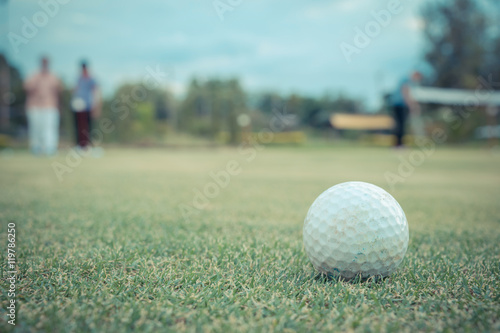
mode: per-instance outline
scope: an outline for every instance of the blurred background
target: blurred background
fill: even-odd
[[[401,79],[417,69],[424,75],[423,84],[432,87],[473,89],[500,90],[500,4],[497,0],[387,1],[352,0],[278,1],[253,1],[203,0],[195,3],[159,0],[142,1],[2,0],[0,6],[1,47],[0,52],[0,147],[27,148],[27,126],[23,80],[38,70],[41,56],[49,57],[51,71],[62,80],[64,87],[61,106],[60,147],[72,147],[74,132],[70,106],[71,92],[78,78],[80,61],[85,58],[103,96],[101,119],[110,119],[114,125],[113,130],[103,134],[102,143],[109,144],[153,146],[212,145],[238,144],[267,129],[278,114],[280,125],[271,129],[275,134],[270,143],[283,144],[303,144],[307,142],[359,141],[385,145],[390,144],[390,125],[373,126],[374,118],[334,118],[335,114],[390,115],[388,100]],[[480,105],[466,116],[452,103],[448,105],[427,104],[422,110],[426,133],[437,127],[446,130],[448,143],[491,142],[498,134],[498,114]],[[453,126],[458,116],[467,120],[460,126]],[[489,126],[486,134],[480,129]]]
[[[107,0],[0,0],[0,222],[0,238],[11,242],[11,224],[16,226],[17,295],[11,298],[11,258],[0,265],[0,313],[12,315],[12,301],[17,302],[17,328],[0,319],[0,332],[300,331],[446,331],[499,331],[500,251],[500,125],[500,0]],[[328,281],[315,273],[303,250],[302,227],[308,209],[318,195],[334,184],[356,180],[372,183],[389,191],[403,208],[410,227],[410,245],[401,269],[387,280],[348,283]],[[352,231],[362,225],[360,218],[372,209],[352,200]],[[47,157],[42,157],[32,129],[41,124]],[[410,87],[414,102],[402,107],[402,87]],[[50,74],[41,79],[41,57],[47,57]],[[359,239],[384,239],[361,228]],[[419,71],[420,86],[411,80]],[[357,247],[354,233],[349,251]],[[91,146],[85,136],[90,124]]]

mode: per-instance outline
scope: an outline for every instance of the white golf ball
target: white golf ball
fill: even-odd
[[[381,188],[369,183],[359,182],[347,182],[333,186],[321,194],[313,203],[308,212],[304,222],[303,235],[305,250],[313,266],[321,272],[346,279],[350,279],[359,275],[363,278],[374,276],[388,276],[395,270],[402,261],[407,250],[409,238],[409,231],[406,217],[400,205],[391,195]]]

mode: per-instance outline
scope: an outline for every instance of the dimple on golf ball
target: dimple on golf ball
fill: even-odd
[[[395,270],[402,261],[407,250],[409,238],[409,231],[406,217],[400,205],[388,192],[377,186],[363,182],[347,182],[333,186],[321,194],[313,203],[308,212],[304,222],[303,235],[305,250],[313,266],[319,271],[327,274],[348,279],[358,276],[365,278],[372,276],[388,276]]]

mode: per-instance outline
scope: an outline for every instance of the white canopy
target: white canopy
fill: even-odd
[[[432,103],[454,105],[470,105],[493,106],[500,106],[500,91],[496,91],[483,89],[471,90],[453,89],[426,87],[415,87],[410,90],[412,95],[415,100],[421,103]]]

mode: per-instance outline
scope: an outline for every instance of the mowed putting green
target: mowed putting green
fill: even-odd
[[[18,275],[16,295],[16,327],[7,323],[8,287],[6,279],[6,254],[2,260],[0,331],[86,332],[281,331],[432,331],[465,332],[500,331],[500,154],[485,150],[438,148],[411,172],[404,172],[404,180],[391,189],[384,176],[389,172],[398,175],[398,168],[413,150],[395,152],[388,149],[350,148],[286,148],[268,147],[258,151],[223,148],[210,150],[108,150],[102,159],[85,158],[59,181],[52,168],[53,162],[65,163],[65,152],[52,159],[36,158],[20,151],[0,156],[0,243],[2,253],[7,254],[7,223],[15,222]],[[302,249],[302,225],[309,206],[320,193],[332,185],[349,180],[366,181],[385,188],[398,200],[406,213],[410,228],[410,243],[405,259],[395,274],[381,281],[343,282],[318,276]],[[227,183],[222,177],[217,184],[213,177],[229,167],[233,173]]]

